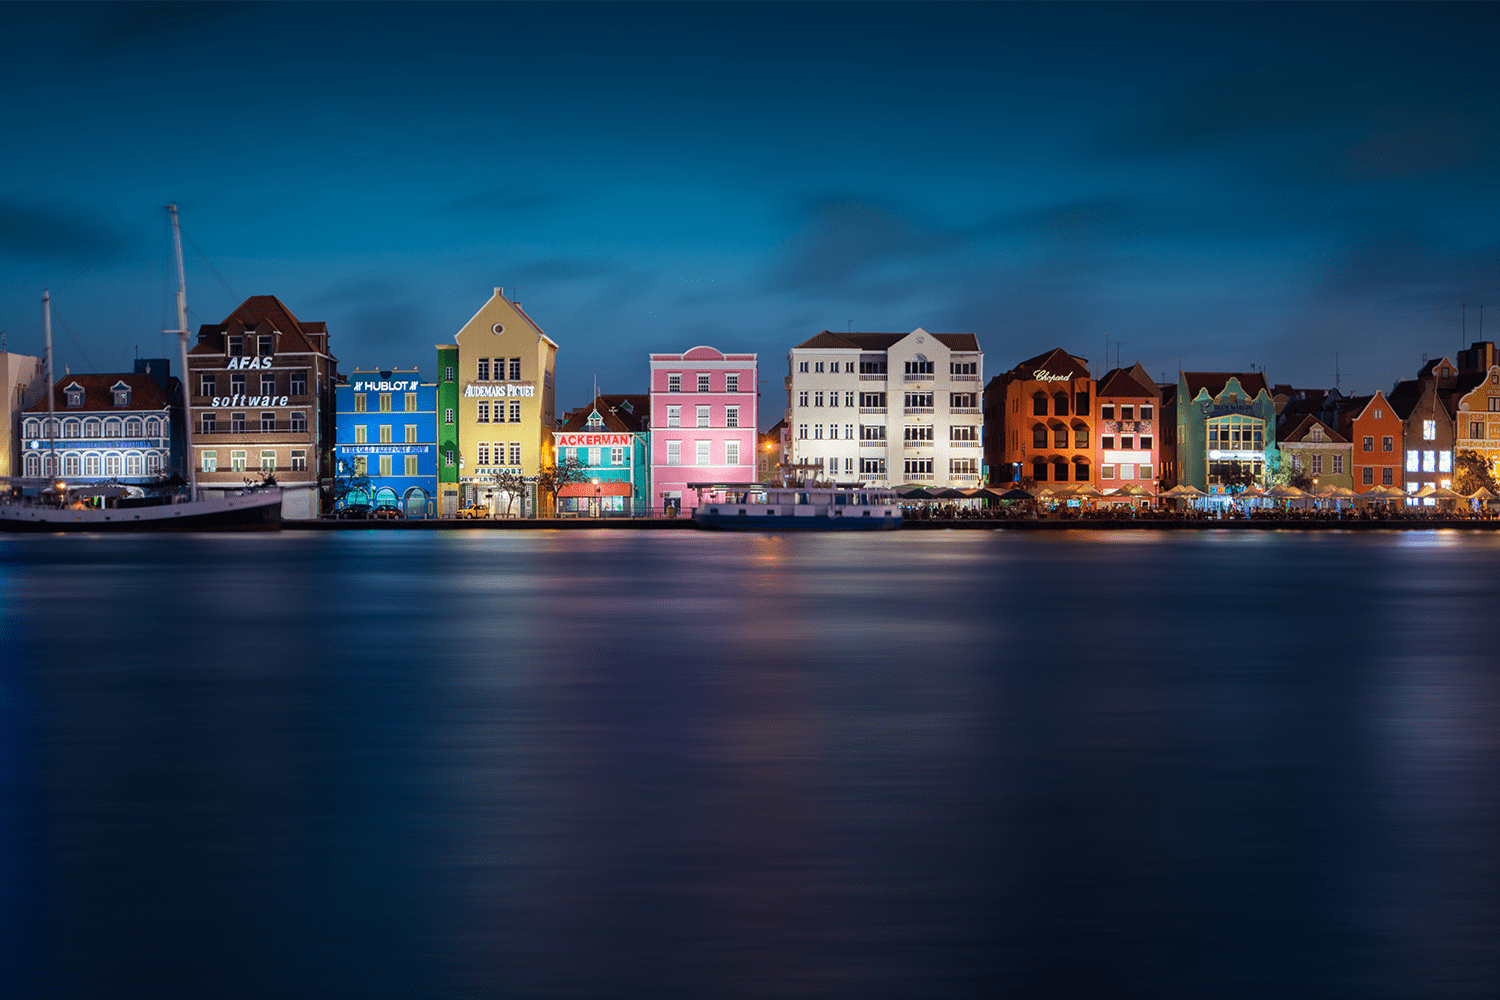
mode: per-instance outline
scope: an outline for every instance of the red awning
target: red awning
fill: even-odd
[[[632,492],[630,484],[622,482],[604,482],[600,483],[567,483],[558,490],[557,497],[577,497],[612,496],[626,497],[630,496]]]

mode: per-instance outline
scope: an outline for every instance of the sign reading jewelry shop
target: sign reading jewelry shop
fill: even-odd
[[[531,385],[507,384],[470,384],[466,386],[464,396],[469,397],[533,397],[535,393],[535,387]]]

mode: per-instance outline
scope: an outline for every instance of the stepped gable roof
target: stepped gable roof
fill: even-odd
[[[159,385],[150,374],[138,373],[68,375],[57,381],[54,387],[54,404],[57,416],[61,418],[70,412],[99,411],[128,412],[133,411],[158,411],[168,407],[169,401]],[[122,382],[131,388],[130,404],[124,406],[114,406],[112,388]],[[75,384],[85,389],[82,407],[67,407],[66,388]],[[47,413],[47,399],[43,397],[26,409],[26,412]],[[169,383],[178,384],[174,377]]]
[[[1106,373],[1098,380],[1095,393],[1098,398],[1113,397],[1143,397],[1156,398],[1160,395],[1155,383],[1138,363],[1130,368],[1116,368]]]
[[[1456,374],[1457,366],[1449,359],[1445,356],[1440,356],[1426,362],[1418,371],[1418,378],[1429,377],[1434,377],[1434,371],[1440,364],[1444,365]]]
[[[808,340],[796,345],[796,349],[813,348],[854,349],[873,352],[883,352],[915,330],[901,333],[849,332],[839,334],[824,330]],[[980,350],[976,335],[968,333],[928,333],[953,351],[976,352]]]
[[[1036,371],[1045,370],[1054,375],[1065,375],[1074,379],[1091,377],[1087,365],[1087,360],[1070,354],[1059,347],[1019,363],[1006,375],[1007,379],[1013,381],[1018,379],[1025,380],[1031,379]]]
[[[1292,444],[1304,442],[1314,428],[1321,428],[1330,441],[1337,443],[1347,443],[1349,439],[1317,417],[1309,413],[1304,415],[1293,424],[1289,424],[1285,433],[1278,435],[1278,440],[1282,443]]]
[[[588,404],[565,413],[558,430],[568,432],[580,432],[588,430],[588,419],[595,410],[601,415],[604,428],[615,433],[637,433],[643,430],[650,411],[650,395],[613,395],[601,394]]]
[[[247,297],[222,323],[200,325],[198,341],[188,353],[224,353],[224,336],[249,335],[278,332],[282,335],[277,348],[278,353],[308,353],[326,350],[327,327],[324,321],[301,322],[274,294]]]
[[[1266,391],[1268,396],[1272,395],[1271,389],[1262,373],[1204,372],[1182,372],[1181,377],[1187,388],[1187,397],[1190,401],[1197,396],[1199,392],[1206,389],[1211,397],[1216,397],[1222,393],[1231,378],[1238,379],[1240,386],[1252,400],[1262,391]]]

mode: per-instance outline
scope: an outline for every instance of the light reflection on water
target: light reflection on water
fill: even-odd
[[[370,997],[1036,997],[1491,996],[1499,977],[1497,686],[1491,627],[1500,548],[1489,536],[1270,532],[1011,534],[967,531],[800,537],[634,532],[370,532],[319,535],[0,539],[4,651],[0,800],[0,977],[23,997],[324,995]]]

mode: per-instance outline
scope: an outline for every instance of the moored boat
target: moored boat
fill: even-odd
[[[217,498],[142,506],[58,506],[44,503],[0,502],[0,531],[44,533],[62,532],[165,531],[224,531],[279,530],[282,518],[282,492],[279,487],[250,488],[242,494]]]
[[[730,500],[700,502],[693,515],[697,527],[715,530],[764,531],[866,531],[895,530],[903,522],[896,491],[882,488],[849,487],[753,486],[732,488],[724,493]]]

